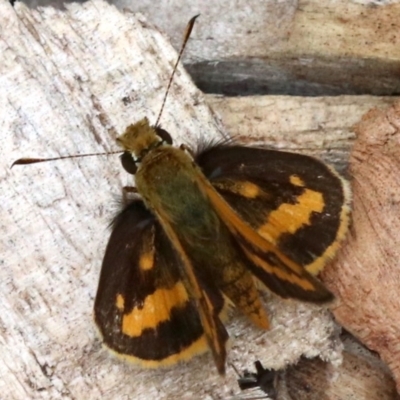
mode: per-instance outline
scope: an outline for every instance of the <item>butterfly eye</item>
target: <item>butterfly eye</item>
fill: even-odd
[[[173,141],[171,136],[170,135],[166,130],[156,127],[155,129],[157,134],[163,141],[164,142],[170,145],[172,145]]]
[[[129,152],[124,152],[120,157],[122,166],[126,171],[127,172],[133,175],[135,174],[137,170],[137,166],[134,159],[133,158],[131,153]]]

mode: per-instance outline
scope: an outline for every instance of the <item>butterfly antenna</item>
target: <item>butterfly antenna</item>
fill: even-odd
[[[183,42],[176,62],[169,80],[165,94],[162,103],[157,119],[155,125],[157,127],[159,123],[162,114],[167,98],[174,76],[181,58],[187,43],[192,31],[195,21],[198,17],[201,14],[199,14],[190,19],[190,20],[187,25],[185,30]]]
[[[93,156],[106,155],[121,153],[120,149],[119,151],[106,152],[96,153],[91,153],[74,155],[64,156],[49,158],[21,158],[13,162],[10,168],[11,168],[15,165],[23,165],[52,161],[66,159],[78,158],[85,157]]]
[[[177,60],[175,64],[170,78],[167,87],[163,100],[161,107],[155,126],[158,126],[167,98],[176,70],[181,58],[193,28],[196,18],[201,14],[198,14],[192,18],[188,23],[185,32],[183,41]],[[103,153],[90,153],[86,154],[65,156],[49,158],[22,158],[14,161],[10,168],[11,168],[15,165],[24,165],[58,160],[75,158],[84,157],[104,155],[121,153],[121,151],[112,151],[114,152]]]

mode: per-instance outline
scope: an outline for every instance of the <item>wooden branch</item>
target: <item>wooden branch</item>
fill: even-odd
[[[114,358],[102,349],[92,321],[92,310],[102,256],[108,236],[107,225],[115,210],[115,197],[130,180],[121,170],[116,156],[66,161],[8,169],[15,159],[27,156],[40,157],[115,150],[115,134],[145,115],[155,121],[176,54],[166,40],[142,18],[120,12],[106,3],[99,1],[68,5],[66,10],[43,9],[30,10],[22,4],[16,4],[15,9],[3,0],[0,4],[0,44],[2,49],[0,106],[2,133],[2,207],[0,211],[2,254],[0,315],[2,320],[1,341],[7,344],[0,353],[0,375],[6,384],[1,391],[5,398],[57,397],[66,395],[77,398],[170,398],[189,393],[195,398],[223,398],[238,392],[235,373],[230,368],[224,380],[217,375],[210,356],[199,357],[191,362],[162,370],[143,370]],[[320,356],[339,364],[341,348],[332,345],[332,336],[336,328],[327,310],[298,303],[271,298],[266,305],[272,316],[273,329],[267,333],[257,330],[241,317],[235,317],[228,326],[232,341],[229,359],[241,370],[259,357],[267,368],[280,368],[298,359],[301,354]],[[179,69],[162,120],[163,126],[171,132],[176,143],[194,144],[200,138],[221,138],[225,130],[185,72]],[[283,99],[272,99],[273,109],[268,112],[283,122],[288,112],[281,112]],[[322,99],[321,111],[335,119],[338,106]],[[308,110],[299,100],[292,106],[311,116],[315,109]],[[365,108],[352,101],[351,113],[361,114]],[[295,140],[281,138],[282,147],[294,147]],[[311,123],[305,130],[315,131],[316,144],[322,137]],[[251,116],[240,124],[246,133]]]

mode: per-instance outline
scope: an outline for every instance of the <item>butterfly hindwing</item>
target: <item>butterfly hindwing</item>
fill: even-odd
[[[349,193],[341,178],[334,171],[318,160],[307,156],[270,150],[237,146],[218,146],[206,150],[197,156],[196,161],[209,181],[221,196],[215,196],[209,186],[209,193],[220,216],[237,240],[250,262],[249,267],[258,278],[274,292],[284,297],[291,297],[316,302],[328,300],[332,297],[322,284],[306,272],[317,273],[336,250],[347,229],[349,206]]]
[[[106,346],[117,353],[137,361],[143,365],[150,367],[162,364],[170,364],[206,350],[208,344],[195,302],[191,297],[183,280],[180,268],[181,262],[169,240],[151,212],[147,210],[142,201],[136,200],[124,208],[116,218],[103,262],[94,311],[95,319]],[[210,308],[218,315],[223,306],[223,300],[219,293],[211,292],[203,288],[211,303]]]

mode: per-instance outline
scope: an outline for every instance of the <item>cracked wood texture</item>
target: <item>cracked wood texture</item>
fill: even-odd
[[[13,161],[21,157],[42,157],[115,150],[115,136],[129,124],[145,116],[155,120],[176,54],[166,39],[142,17],[120,11],[106,3],[99,1],[69,5],[63,11],[50,8],[32,10],[19,3],[14,9],[5,0],[0,0],[0,45],[2,56],[0,67],[0,119],[2,128],[1,191],[2,207],[0,211],[1,234],[0,307],[0,394],[6,399],[41,398],[113,399],[118,398],[207,398],[219,399],[240,398],[234,371],[230,367],[224,380],[217,375],[210,354],[199,357],[185,364],[161,370],[144,370],[115,358],[102,348],[92,320],[92,308],[102,256],[109,233],[107,226],[115,211],[122,186],[130,184],[130,177],[121,171],[117,156],[77,159],[9,169]],[[179,69],[162,120],[163,127],[170,131],[176,143],[194,145],[199,138],[222,138],[229,132],[244,143],[260,143],[318,154],[342,168],[354,138],[349,130],[369,108],[390,103],[390,99],[363,97],[316,98],[312,99],[278,97],[233,99],[206,97],[195,88],[186,72]],[[259,331],[236,314],[228,325],[231,338],[229,359],[238,369],[251,368],[253,361],[260,358],[266,368],[282,368],[297,361],[301,355],[312,357],[319,356],[330,362],[333,368],[341,368],[341,347],[338,330],[328,310],[266,296],[266,307],[272,318],[272,329],[268,332]],[[390,381],[390,375],[378,361],[375,373]],[[390,399],[379,394],[378,386],[369,398]],[[326,269],[333,272],[340,267],[334,263]],[[358,385],[363,382],[361,374],[357,379]]]

